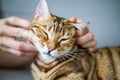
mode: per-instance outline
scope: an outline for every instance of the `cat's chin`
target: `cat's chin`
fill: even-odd
[[[41,54],[41,56],[45,63],[53,63],[51,62],[55,61],[56,58],[50,55],[45,54]]]

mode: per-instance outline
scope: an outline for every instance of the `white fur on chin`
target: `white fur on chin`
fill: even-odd
[[[47,46],[42,47],[37,36],[35,34],[33,38],[33,43],[39,52],[41,56],[44,60],[44,61],[48,63],[54,61],[55,59],[56,56],[57,58],[57,50],[54,50],[50,52],[50,55],[48,55],[48,53],[49,51]]]

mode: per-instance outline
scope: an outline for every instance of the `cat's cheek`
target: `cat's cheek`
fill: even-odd
[[[58,51],[62,51],[62,48],[60,47],[59,46]]]
[[[56,50],[54,50],[49,54],[55,58],[58,57],[58,51]]]
[[[59,52],[64,51],[68,49],[68,47],[72,46],[70,44],[69,46],[67,42],[66,44],[61,44],[58,48],[58,50]]]

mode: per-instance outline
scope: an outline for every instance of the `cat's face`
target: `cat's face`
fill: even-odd
[[[73,50],[75,42],[75,32],[76,28],[71,24],[71,22],[62,18],[54,17],[56,16],[51,16],[51,20],[46,20],[48,21],[41,22],[38,20],[33,20],[32,24],[31,25],[31,29],[34,35],[34,44],[40,53],[40,54],[44,59],[45,60],[48,62],[64,55],[65,57],[65,55],[68,56],[65,54],[68,54]]]
[[[67,56],[67,54],[71,52],[74,48],[75,40],[75,31],[76,29],[74,25],[76,25],[76,27],[80,25],[83,25],[81,24],[77,24],[73,23],[68,20],[58,17],[51,15],[48,8],[46,1],[47,0],[40,0],[39,4],[38,4],[34,18],[34,19],[31,24],[31,30],[34,35],[33,40],[33,44],[35,45],[39,52],[41,57],[42,57],[45,62],[50,62],[63,55]]]

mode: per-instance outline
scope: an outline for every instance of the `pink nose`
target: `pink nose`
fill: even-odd
[[[48,46],[48,49],[49,51],[53,51],[54,49],[54,47]]]

